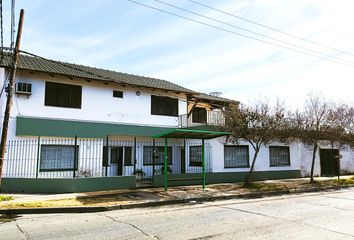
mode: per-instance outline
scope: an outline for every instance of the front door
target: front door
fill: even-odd
[[[111,147],[111,160],[110,165],[114,172],[112,175],[121,176],[123,175],[123,147]]]
[[[320,149],[320,158],[321,172],[321,176],[336,176],[338,173],[338,164],[337,157],[335,157],[339,155],[339,150],[337,149]]]

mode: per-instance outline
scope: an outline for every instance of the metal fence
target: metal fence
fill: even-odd
[[[164,163],[164,139],[141,139],[137,138],[117,139],[82,139],[78,138],[62,139],[51,139],[38,137],[37,139],[15,140],[9,141],[6,147],[6,154],[4,164],[3,177],[12,178],[67,178],[123,176],[136,175],[138,180],[151,180],[155,175],[164,173],[163,163]],[[201,157],[201,140],[190,140],[168,139],[168,166],[167,170],[169,174],[197,173],[202,172]],[[211,145],[206,141],[205,148],[205,159],[206,173],[211,171]]]

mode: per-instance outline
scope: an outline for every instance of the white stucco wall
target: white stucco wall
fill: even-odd
[[[354,173],[354,149],[346,145],[344,146],[339,146],[333,145],[326,143],[320,143],[316,155],[314,169],[314,176],[321,176],[320,153],[320,149],[339,149],[339,154],[343,156],[340,161],[340,168],[342,174],[350,173]],[[310,175],[312,161],[313,151],[313,146],[305,143],[301,143],[301,172],[302,176],[306,177]]]
[[[77,79],[71,80],[67,78],[59,76],[52,77],[47,74],[36,73],[34,74],[19,72],[17,76],[17,82],[32,83],[32,95],[28,96],[24,95],[14,95],[11,116],[13,119],[19,116],[62,119],[69,120],[77,120],[101,122],[118,123],[159,126],[164,126],[177,127],[178,123],[178,117],[163,116],[151,114],[151,95],[161,95],[179,98],[179,115],[187,114],[187,106],[185,94],[162,93],[158,91],[152,91],[128,87],[123,87],[117,84],[112,83],[106,84],[100,82],[94,81],[89,82],[83,79]],[[44,106],[45,92],[45,81],[59,82],[67,84],[79,85],[82,86],[82,105],[80,109]],[[113,98],[113,90],[123,91],[123,98]],[[14,132],[10,131],[9,135],[14,137]],[[11,121],[12,129],[14,124],[15,121]],[[139,97],[135,92],[140,91]]]
[[[254,171],[270,171],[293,170],[300,170],[300,144],[296,142],[286,145],[286,144],[274,142],[274,143],[268,145],[261,148],[256,161]],[[212,147],[211,149],[213,172],[245,172],[249,171],[249,168],[224,168],[224,145],[237,145],[232,143],[225,143],[225,138],[221,137],[210,141]],[[290,166],[274,167],[270,167],[269,154],[269,146],[290,146]],[[240,141],[239,145],[249,145],[249,160],[251,165],[254,154],[254,150],[250,144],[244,141]]]

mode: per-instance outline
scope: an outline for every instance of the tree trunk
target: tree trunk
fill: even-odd
[[[312,160],[311,171],[310,176],[311,180],[310,178],[310,183],[314,183],[315,182],[314,179],[314,169],[316,154],[318,146],[316,141],[314,144],[314,146]]]
[[[255,154],[254,154],[250,170],[246,178],[245,177],[245,181],[244,185],[245,187],[250,186],[251,186],[252,182],[253,172],[256,160],[260,149],[258,148],[255,149]]]

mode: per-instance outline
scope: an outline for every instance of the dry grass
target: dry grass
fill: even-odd
[[[44,208],[67,207],[90,206],[107,206],[119,204],[127,204],[133,202],[131,201],[123,200],[118,197],[114,196],[108,197],[94,197],[81,199],[79,198],[66,199],[56,200],[31,201],[15,202],[9,202],[0,204],[0,209],[5,209],[26,208]]]
[[[293,189],[304,189],[314,187],[324,187],[352,185],[354,184],[354,177],[341,179],[322,180],[310,184],[308,180],[296,181],[283,181],[279,183],[275,181],[255,182],[249,187],[242,187],[242,184],[238,183],[232,184],[222,184],[208,185],[207,190],[201,191],[200,186],[196,187],[182,187],[174,189],[172,188],[167,194],[162,191],[152,190],[152,192],[148,191],[151,195],[155,196],[159,199],[172,199],[176,197],[189,197],[193,196],[197,197],[202,195],[204,196],[222,193],[234,194],[237,193],[258,192],[281,191]],[[139,196],[138,192],[134,193],[127,193],[104,196],[96,196],[57,200],[35,201],[8,201],[14,199],[10,196],[0,196],[0,209],[17,208],[36,208],[59,207],[93,206],[104,206],[121,205],[144,202],[145,201],[144,197]]]
[[[11,196],[6,196],[0,195],[0,202],[13,200],[14,198]]]

